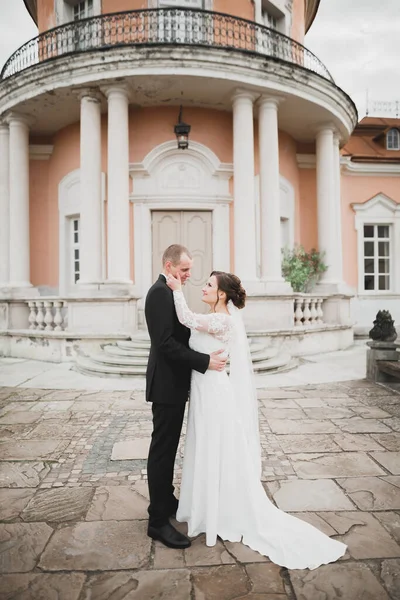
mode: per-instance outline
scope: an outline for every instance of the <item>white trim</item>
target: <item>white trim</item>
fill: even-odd
[[[282,226],[282,221],[287,220],[289,221],[289,247],[293,249],[295,237],[295,194],[293,185],[284,177],[280,174],[279,178],[280,184],[280,210],[281,228]],[[256,223],[256,244],[257,266],[257,277],[261,278],[261,221],[260,190],[260,179],[259,175],[255,175],[255,201]],[[281,242],[283,247],[283,240],[281,235]]]
[[[377,175],[400,176],[400,164],[395,164],[385,163],[381,161],[364,163],[352,162],[351,157],[347,157],[341,156],[340,161],[343,173],[347,175],[355,175],[372,176]],[[316,169],[316,158],[315,154],[296,154],[297,164],[300,169]]]
[[[358,273],[358,294],[360,297],[369,296],[383,296],[396,294],[400,293],[400,205],[384,194],[380,193],[364,203],[355,203],[351,205],[355,212],[355,228],[357,232],[357,241],[358,255],[357,259]],[[364,270],[362,261],[364,260],[364,234],[363,229],[366,224],[381,225],[391,225],[391,240],[390,255],[391,269],[390,273],[391,279],[391,289],[386,291],[380,291],[364,290],[364,285],[363,276]]]
[[[351,175],[355,175],[372,176],[377,175],[400,176],[400,164],[395,164],[385,163],[381,161],[366,163],[362,163],[352,162],[351,157],[341,157],[341,164],[343,168],[342,170],[344,174]]]
[[[316,155],[314,154],[296,154],[296,158],[298,166],[301,169],[316,169]]]
[[[80,169],[76,169],[65,176],[60,182],[58,188],[59,224],[59,295],[64,296],[71,292],[74,287],[71,283],[71,274],[68,267],[70,259],[69,253],[70,249],[70,219],[76,217],[80,217],[81,211],[81,203],[79,190],[80,186]],[[101,212],[102,220],[102,248],[103,280],[105,277],[105,267],[106,263],[105,248],[104,213],[104,208]],[[102,172],[102,201],[104,204],[106,197],[105,174]],[[76,192],[71,196],[71,191],[76,185]]]
[[[29,147],[29,156],[30,160],[49,160],[53,152],[54,145],[48,145],[30,144]]]
[[[159,210],[203,210],[212,212],[213,240],[213,268],[230,271],[230,210],[229,205],[233,200],[229,190],[229,180],[233,173],[233,165],[221,163],[216,155],[207,146],[191,141],[189,149],[184,151],[178,150],[175,140],[161,144],[148,153],[143,162],[130,165],[130,174],[133,181],[133,192],[129,198],[134,204],[134,240],[135,288],[142,300],[152,283],[152,211]],[[157,180],[163,170],[182,162],[195,167],[202,171],[201,190],[195,186],[184,189],[181,196],[175,192],[171,194],[167,189],[160,186]]]
[[[176,140],[161,144],[150,151],[141,163],[134,163],[130,165],[130,175],[134,182],[130,199],[134,202],[154,202],[161,201],[179,203],[185,203],[189,201],[197,203],[203,203],[208,201],[224,203],[233,201],[228,182],[233,175],[233,165],[229,163],[221,163],[215,153],[205,146],[197,142],[191,142],[188,150],[183,151],[177,149]],[[170,191],[159,182],[163,177],[162,172],[169,166],[176,167],[179,162],[179,167],[198,179],[191,185],[174,188]]]

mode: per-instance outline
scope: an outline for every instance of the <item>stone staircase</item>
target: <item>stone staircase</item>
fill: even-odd
[[[150,346],[150,342],[147,332],[138,332],[128,341],[118,341],[117,343],[104,345],[100,353],[90,356],[78,356],[76,362],[76,370],[86,375],[105,377],[145,377]],[[298,363],[289,354],[272,349],[257,341],[249,339],[254,373],[275,373],[289,370],[296,367]]]

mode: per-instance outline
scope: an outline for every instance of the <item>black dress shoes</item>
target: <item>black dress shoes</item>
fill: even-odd
[[[160,527],[155,527],[149,526],[147,534],[151,539],[157,540],[161,542],[166,546],[170,548],[179,549],[184,549],[190,547],[191,543],[189,539],[184,535],[178,531],[169,523],[168,523]]]

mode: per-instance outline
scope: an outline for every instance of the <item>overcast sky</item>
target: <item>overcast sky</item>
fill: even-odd
[[[357,105],[360,119],[366,114],[366,91],[369,90],[370,106],[373,101],[400,101],[400,0],[322,0],[315,22],[306,37],[305,45],[316,54],[329,69],[337,84],[349,94]],[[37,34],[35,26],[26,9],[22,0],[0,0],[0,68],[14,50]]]

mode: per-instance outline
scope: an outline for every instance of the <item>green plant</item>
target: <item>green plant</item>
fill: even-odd
[[[324,261],[324,253],[319,252],[314,248],[307,252],[303,246],[297,246],[292,249],[286,248],[282,249],[282,273],[286,281],[289,281],[294,291],[304,293],[309,292],[316,284],[321,276],[328,268]]]

